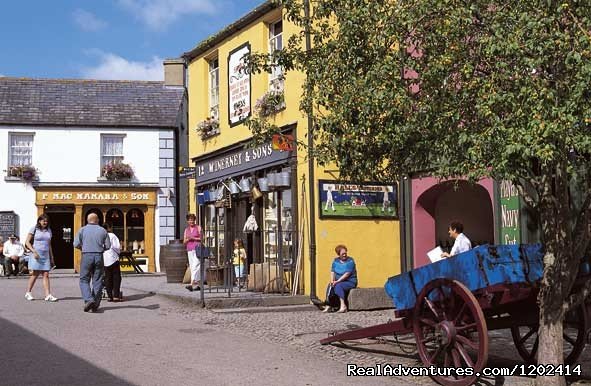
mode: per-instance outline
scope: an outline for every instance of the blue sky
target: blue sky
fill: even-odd
[[[201,41],[239,18],[263,2],[262,0],[35,0],[4,1],[0,18],[0,76],[43,78],[81,78],[104,79],[157,80],[163,79],[162,59],[178,57]]]

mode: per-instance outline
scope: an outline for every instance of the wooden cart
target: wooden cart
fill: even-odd
[[[384,324],[335,333],[321,341],[322,345],[333,342],[400,334],[414,334],[418,353],[425,366],[465,368],[470,367],[477,373],[486,366],[489,349],[488,330],[510,329],[518,352],[527,363],[536,363],[539,311],[536,300],[543,271],[543,252],[539,244],[523,245],[480,246],[469,251],[435,263],[389,278],[385,286],[386,292],[393,298],[396,319]],[[571,364],[575,362],[585,347],[589,327],[590,307],[583,305],[565,315],[564,327],[565,363]],[[443,385],[469,385],[476,381],[477,376],[431,376],[435,381]],[[579,277],[576,285],[584,282],[589,277]]]

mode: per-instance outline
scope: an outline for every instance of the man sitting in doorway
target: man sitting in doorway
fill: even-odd
[[[16,234],[11,234],[8,239],[3,246],[3,252],[5,259],[5,273],[8,278],[11,274],[15,276],[19,273],[19,264],[22,257],[24,253],[24,248],[20,242]]]
[[[471,249],[472,247],[470,240],[463,234],[463,224],[458,221],[452,221],[449,226],[448,232],[450,237],[455,240],[450,253],[444,252],[441,255],[442,258],[453,256],[467,251]]]

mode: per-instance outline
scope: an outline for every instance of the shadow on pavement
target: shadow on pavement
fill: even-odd
[[[147,293],[141,293],[129,295],[124,295],[124,302],[126,302],[144,299],[144,298],[151,297],[157,295],[153,292],[149,292]]]
[[[103,307],[101,302],[101,307],[94,313],[101,313],[104,311],[118,310],[125,309],[138,309],[155,310],[160,308],[160,304],[155,304],[144,306],[133,305],[117,306],[109,306]],[[122,304],[120,303],[115,303],[118,304]]]
[[[0,328],[2,340],[1,347],[4,366],[0,383],[4,385],[117,385],[127,386],[132,384],[101,369],[35,334],[34,334],[7,320],[0,318]]]

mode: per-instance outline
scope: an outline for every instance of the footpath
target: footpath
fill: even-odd
[[[310,302],[310,297],[302,295],[291,296],[291,294],[250,292],[235,286],[229,294],[227,288],[203,286],[203,301],[201,297],[201,291],[188,291],[182,283],[167,283],[166,274],[156,273],[149,274],[131,274],[123,276],[122,285],[122,290],[128,289],[146,293],[152,293],[185,303],[190,303],[210,309],[231,309],[260,308],[263,312],[265,308],[282,307],[282,310],[309,308],[316,309]]]

